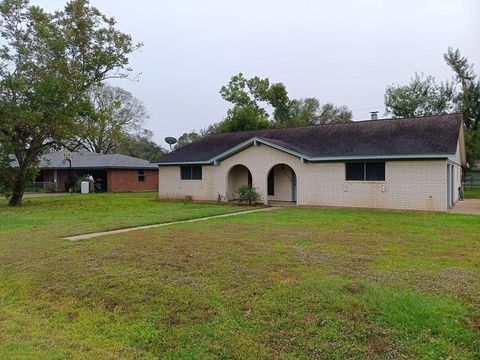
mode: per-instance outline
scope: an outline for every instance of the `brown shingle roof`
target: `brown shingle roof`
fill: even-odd
[[[338,124],[333,124],[296,128],[251,131],[212,135],[207,136],[170,153],[160,159],[158,163],[206,162],[210,161],[217,156],[253,138],[257,138],[300,154],[308,158],[330,158],[373,156],[418,156],[455,154],[463,118],[461,114],[452,114],[426,117],[372,120]]]

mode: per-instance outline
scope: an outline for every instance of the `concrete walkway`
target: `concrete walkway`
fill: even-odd
[[[73,241],[84,240],[104,236],[117,234],[135,231],[169,226],[178,224],[187,223],[197,222],[212,219],[229,217],[246,214],[258,212],[272,211],[279,208],[275,207],[261,208],[263,209],[249,210],[236,212],[193,219],[156,224],[134,227],[102,232],[80,235],[68,237],[63,238],[67,240]]]
[[[72,194],[65,192],[57,193],[53,192],[51,193],[25,193],[24,198],[27,199],[37,198],[54,197],[70,195]]]
[[[466,199],[462,201],[458,201],[455,206],[450,212],[450,213],[455,214],[463,214],[480,215],[480,199]]]

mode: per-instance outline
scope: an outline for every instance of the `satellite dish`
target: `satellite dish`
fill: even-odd
[[[165,142],[169,144],[170,148],[171,150],[172,148],[172,144],[173,146],[176,142],[177,144],[177,139],[173,137],[167,137],[163,140],[165,140]]]

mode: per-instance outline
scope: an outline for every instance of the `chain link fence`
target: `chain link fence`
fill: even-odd
[[[464,177],[464,188],[467,189],[480,189],[480,171],[469,171]]]
[[[38,182],[36,181],[31,183],[31,184],[27,190],[29,192],[52,192],[56,191],[56,186],[55,182]]]

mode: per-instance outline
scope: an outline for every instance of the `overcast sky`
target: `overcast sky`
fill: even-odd
[[[275,0],[250,0],[234,1],[218,0],[160,1],[134,0],[91,0],[92,4],[106,14],[117,19],[119,29],[132,35],[135,40],[143,42],[145,47],[131,56],[131,64],[135,72],[141,73],[138,83],[123,79],[120,85],[130,91],[146,105],[150,115],[146,127],[154,131],[156,141],[165,146],[163,137],[176,136],[193,129],[198,130],[221,120],[229,106],[219,95],[219,89],[232,75],[242,72],[248,77],[253,76],[267,77],[273,82],[284,82],[291,98],[316,97],[322,102],[348,105],[353,111],[355,120],[369,119],[369,111],[378,110],[383,113],[383,94],[387,84],[408,82],[415,72],[430,74],[441,80],[452,76],[442,57],[449,45],[458,48],[476,64],[475,69],[480,74],[480,0],[410,0],[394,1],[372,0],[291,1]],[[31,0],[36,4],[51,10],[64,6],[61,0]]]

